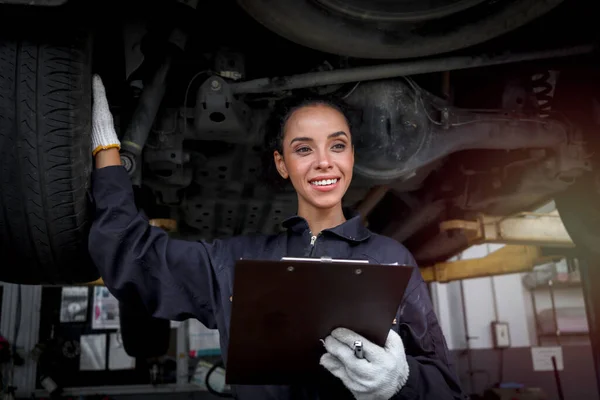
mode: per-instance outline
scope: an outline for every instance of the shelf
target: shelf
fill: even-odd
[[[207,392],[198,386],[190,383],[183,384],[141,385],[121,385],[78,387],[68,387],[63,389],[63,395],[68,396],[117,395],[115,394],[159,394],[178,393],[201,392]],[[38,396],[49,397],[48,391],[39,389],[34,392]]]
[[[547,284],[543,285],[541,285],[531,288],[529,288],[530,291],[547,290],[549,290],[551,286],[553,290],[554,289],[559,289],[578,288],[582,288],[582,285],[580,281],[553,281],[552,285]]]
[[[548,333],[538,334],[537,336],[540,338],[550,338],[571,337],[587,337],[589,336],[589,332],[561,332],[560,335],[556,335],[556,333]]]

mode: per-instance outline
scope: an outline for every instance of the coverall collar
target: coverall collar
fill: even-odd
[[[345,222],[335,227],[323,230],[323,232],[329,232],[349,241],[360,242],[367,240],[371,236],[371,232],[363,225],[361,217],[358,212],[345,208],[344,210]],[[288,218],[282,222],[283,227],[297,233],[301,233],[309,229],[308,223],[305,218],[295,215]]]

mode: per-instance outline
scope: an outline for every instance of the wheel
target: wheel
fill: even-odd
[[[495,1],[473,0],[440,0],[424,2],[419,0],[277,0],[237,0],[241,7],[255,19],[276,33],[296,43],[329,53],[361,58],[388,59],[425,56],[447,52],[483,42],[513,30],[544,14],[560,4],[562,0],[541,1],[537,0]]]
[[[579,179],[565,192],[555,197],[555,202],[564,225],[571,238],[577,247],[583,250],[584,254],[592,254],[600,258],[600,174],[589,174]]]
[[[154,318],[147,313],[141,303],[132,301],[130,302],[119,302],[119,313],[121,336],[124,349],[129,356],[136,358],[146,359],[158,357],[165,355],[168,351],[170,343],[170,337],[171,329],[169,320]]]
[[[580,134],[585,146],[591,170],[578,178],[567,190],[555,196],[555,202],[562,221],[568,233],[580,252],[585,255],[590,255],[595,258],[600,257],[600,137],[598,133],[600,129],[600,75],[595,64],[583,64],[579,66],[573,67],[561,71],[557,81],[554,103],[554,108],[571,121],[576,132]]]
[[[88,216],[88,190],[92,164],[90,135],[91,126],[91,36],[71,19],[67,20],[59,10],[41,13],[36,10],[18,8],[16,12],[0,6],[4,21],[0,30],[0,251],[1,256],[0,281],[24,284],[63,284],[89,282],[100,277],[87,252]]]

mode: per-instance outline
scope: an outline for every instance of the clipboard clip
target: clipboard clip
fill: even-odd
[[[282,257],[280,261],[294,261],[309,262],[332,263],[347,263],[356,264],[358,263],[367,264],[370,262],[367,260],[362,260],[340,259],[336,259],[326,256],[318,258],[312,258],[290,257]]]

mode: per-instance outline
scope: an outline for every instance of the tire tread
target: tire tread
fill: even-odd
[[[66,35],[60,32],[52,34],[40,29],[46,36],[31,38],[0,38],[0,110],[0,180],[3,189],[0,195],[0,247],[15,266],[0,267],[0,280],[21,283],[50,283],[54,284],[84,282],[96,279],[98,275],[87,253],[87,233],[89,222],[87,193],[91,168],[90,140],[91,120],[91,82],[89,37],[84,31]]]

